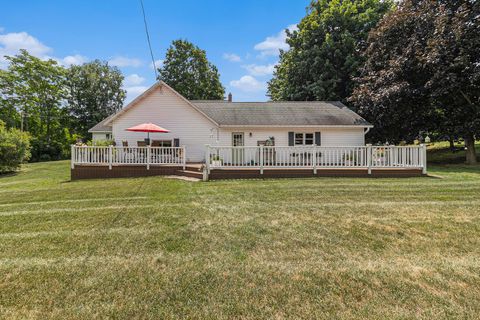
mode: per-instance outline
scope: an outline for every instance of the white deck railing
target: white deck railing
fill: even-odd
[[[425,145],[415,146],[358,146],[326,147],[312,145],[314,146],[269,146],[247,147],[215,146],[207,146],[206,157],[207,170],[233,168],[256,168],[260,170],[274,168],[306,168],[314,170],[325,168],[367,168],[370,174],[372,168],[415,168],[422,169],[426,174],[426,149]]]
[[[185,167],[186,163],[186,153],[185,147],[124,147],[102,146],[71,146],[71,166],[73,170],[75,165],[102,165],[111,167],[117,165],[144,165],[149,169],[151,165],[162,165],[181,166]]]

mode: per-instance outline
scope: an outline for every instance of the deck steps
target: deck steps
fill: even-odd
[[[185,170],[177,170],[176,173],[177,175],[194,178],[203,179],[203,173],[199,171]],[[188,168],[189,167],[185,168],[188,169]]]

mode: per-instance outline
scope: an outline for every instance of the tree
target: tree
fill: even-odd
[[[159,79],[162,80],[188,99],[193,100],[214,100],[223,99],[225,91],[220,81],[217,68],[209,62],[206,56],[206,52],[193,44],[185,40],[175,40],[167,51],[165,60],[162,67],[158,69],[159,73]]]
[[[63,150],[67,142],[63,125],[65,114],[62,105],[65,94],[64,86],[65,80],[65,70],[53,60],[44,61],[31,55],[25,50],[21,50],[19,54],[15,56],[5,57],[9,62],[8,69],[0,74],[0,95],[3,101],[9,101],[6,105],[10,113],[13,109],[23,116],[23,129],[29,132],[33,138],[32,159],[37,160],[43,160],[58,159],[62,157]]]
[[[71,124],[74,131],[83,137],[87,137],[89,129],[108,116],[118,111],[122,108],[126,95],[126,91],[122,89],[122,85],[124,77],[119,69],[108,65],[108,63],[97,60],[79,66],[74,65],[69,68],[66,76],[67,80],[66,84],[67,88],[67,108],[70,114],[73,118]]]
[[[356,81],[356,87],[350,100],[360,114],[375,125],[372,134],[374,138],[383,141],[395,142],[403,139],[411,141],[422,132],[434,132],[451,137],[459,135],[464,137],[467,147],[467,163],[474,163],[476,159],[474,145],[475,134],[479,132],[480,125],[479,98],[480,62],[479,5],[468,0],[460,1],[406,0],[400,4],[398,10],[386,16],[370,34],[368,48],[365,53],[366,62],[361,75]]]
[[[369,32],[392,6],[392,1],[370,0],[316,0],[311,3],[308,14],[299,22],[297,31],[287,31],[287,42],[291,48],[287,51],[281,51],[279,63],[276,67],[273,78],[268,84],[268,95],[274,100],[338,100],[345,101],[350,96],[353,85],[353,78],[358,75],[358,69],[363,66],[364,59],[361,54],[365,48],[366,40]]]
[[[7,129],[4,122],[0,121],[0,174],[14,171],[18,169],[22,163],[29,159],[30,155],[30,135],[27,133],[14,128]]]
[[[429,93],[425,86],[430,76],[431,71],[424,67],[421,58],[424,52],[433,29],[433,19],[434,11],[430,7],[432,3],[415,3],[415,1],[406,1],[401,3],[399,8],[386,16],[370,34],[367,48],[364,55],[366,59],[361,76],[356,79],[356,87],[350,99],[358,113],[375,125],[369,136],[374,142],[379,141],[398,142],[402,140],[413,141],[418,135],[420,131],[430,129],[436,117],[429,113],[430,109]]]
[[[475,137],[480,137],[480,2],[449,0],[444,0],[437,6],[434,24],[434,31],[429,40],[427,49],[423,57],[424,64],[433,72],[426,86],[430,90],[432,107],[438,110],[441,126],[437,130],[464,137],[466,152],[466,162],[474,165],[477,161],[475,149]]]

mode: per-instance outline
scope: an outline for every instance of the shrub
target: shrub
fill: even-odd
[[[0,121],[0,173],[6,173],[16,171],[21,165],[24,162],[30,158],[30,135],[17,129],[7,129],[2,121]]]
[[[112,140],[97,140],[93,141],[88,141],[87,144],[89,146],[107,146],[114,145],[114,141]]]

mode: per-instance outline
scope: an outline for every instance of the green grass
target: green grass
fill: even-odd
[[[392,179],[336,178],[222,181],[197,183],[154,177],[146,178],[79,181],[70,182],[68,162],[27,164],[20,174],[0,177],[0,319],[51,318],[63,319],[72,318],[166,319],[173,318],[220,319],[225,318],[258,319],[369,318],[373,319],[444,318],[475,319],[480,313],[480,168],[457,165],[430,167],[428,171],[436,177]]]
[[[428,161],[433,164],[460,164],[465,163],[466,159],[465,151],[465,147],[463,143],[455,143],[456,152],[452,152],[449,148],[449,143],[445,141],[436,142],[429,144],[428,149]],[[480,141],[476,141],[476,146],[477,154],[480,153]]]

